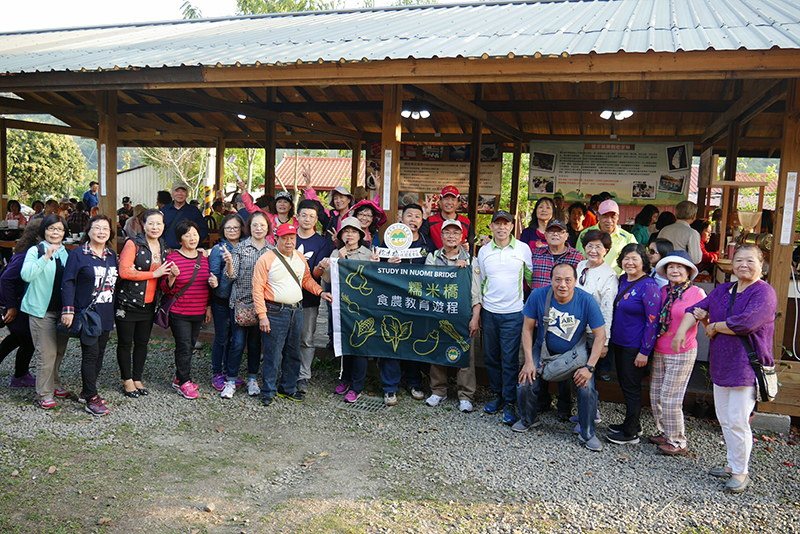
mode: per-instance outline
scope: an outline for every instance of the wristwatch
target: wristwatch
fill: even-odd
[[[586,368],[591,372],[589,373],[594,373],[595,371],[595,366],[587,365],[584,367]]]

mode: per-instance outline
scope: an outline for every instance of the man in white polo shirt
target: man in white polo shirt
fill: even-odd
[[[503,408],[503,423],[513,425],[516,420],[516,385],[519,368],[519,353],[523,320],[523,281],[530,284],[532,268],[531,250],[528,245],[513,238],[514,219],[508,212],[500,210],[494,214],[490,226],[493,236],[491,243],[482,247],[473,266],[473,276],[479,277],[481,284],[481,302],[474,306],[470,329],[471,336],[482,327],[484,343],[484,361],[489,376],[490,386],[496,397],[483,407],[486,413],[496,413]]]

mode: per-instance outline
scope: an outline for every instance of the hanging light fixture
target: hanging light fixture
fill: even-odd
[[[611,110],[603,110],[605,111],[601,112],[600,117],[605,120],[609,120],[612,117],[613,113]]]
[[[401,111],[401,117],[406,118],[410,118],[412,114],[413,113],[409,110],[405,110]]]
[[[415,120],[426,119],[430,117],[431,113],[424,107],[425,103],[420,100],[413,100],[405,103],[406,107],[400,113],[403,118]]]
[[[614,114],[614,118],[619,121],[626,119],[632,116],[634,111],[630,110],[623,110],[621,111],[615,111]]]

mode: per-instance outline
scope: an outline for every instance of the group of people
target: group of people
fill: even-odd
[[[48,410],[67,395],[58,369],[75,322],[81,322],[82,386],[78,399],[93,416],[110,412],[99,393],[97,381],[110,331],[117,325],[117,357],[123,394],[133,399],[149,395],[142,379],[153,322],[168,325],[175,339],[175,389],[183,398],[198,399],[199,387],[192,379],[192,355],[202,324],[214,321],[211,383],[224,399],[233,398],[240,386],[267,407],[278,397],[301,402],[308,391],[319,305],[333,300],[329,291],[331,260],[401,262],[472,269],[470,336],[482,333],[485,364],[494,398],[483,406],[486,413],[502,413],[503,422],[519,433],[540,425],[538,414],[553,407],[548,384],[542,376],[543,356],[585,350],[588,363],[557,384],[557,419],[575,422],[574,432],[590,451],[603,450],[595,429],[600,422],[595,376],[606,380],[613,361],[626,407],[624,420],[609,426],[608,441],[618,444],[640,443],[643,378],[651,376],[650,399],[658,433],[648,438],[663,454],[678,455],[688,450],[681,405],[696,356],[698,322],[711,339],[710,368],[717,412],[728,447],[728,464],[711,474],[730,477],[729,491],[744,491],[751,444],[748,417],[754,406],[754,375],[741,338],[748,338],[763,365],[771,364],[772,319],[776,308],[775,291],[761,279],[762,255],[755,246],[739,246],[732,262],[738,284],[722,284],[708,295],[692,283],[705,257],[697,254],[700,233],[690,227],[697,206],[679,204],[676,222],[663,228],[655,240],[619,227],[619,206],[610,198],[565,209],[562,198],[537,200],[530,226],[515,239],[514,216],[501,210],[491,216],[492,239],[473,256],[474,224],[458,212],[459,191],[453,186],[443,188],[437,214],[417,204],[404,205],[399,219],[412,230],[412,247],[422,251],[419,257],[382,259],[373,250],[386,215],[374,200],[358,200],[343,186],[330,191],[329,206],[323,206],[307,177],[305,198],[295,207],[291,193],[278,192],[270,210],[256,204],[239,181],[238,210],[215,219],[220,239],[209,251],[201,249],[209,231],[207,218],[188,201],[189,185],[179,182],[158,199],[159,208],[132,215],[128,221],[139,219],[141,231],[129,235],[119,256],[109,247],[114,235],[106,215],[90,216],[78,246],[68,254],[63,242],[69,223],[56,212],[28,225],[0,279],[0,295],[10,333],[0,345],[0,359],[19,346],[12,386],[35,386],[39,405]],[[447,367],[430,366],[430,395],[425,396],[420,362],[378,359],[385,404],[394,406],[402,380],[413,398],[435,407],[447,398]],[[354,403],[366,386],[367,358],[344,354],[337,394]],[[472,412],[476,386],[473,349],[469,366],[457,371],[459,410]],[[35,348],[39,351],[35,379],[27,372]],[[247,352],[246,381],[239,378],[245,348]],[[573,388],[579,413],[572,415]],[[590,212],[596,221],[584,227]],[[646,214],[651,224],[658,211]]]

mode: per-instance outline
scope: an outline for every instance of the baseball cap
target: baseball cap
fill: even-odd
[[[441,197],[443,197],[447,195],[451,195],[457,198],[460,196],[457,188],[453,186],[447,186],[442,189],[441,193]]]
[[[130,203],[131,201],[130,197],[126,196],[124,198],[123,196],[122,202],[123,204]]]
[[[498,219],[502,218],[508,220],[508,221],[513,223],[514,219],[512,215],[506,211],[504,210],[499,210],[493,214],[491,222],[495,222]]]
[[[568,230],[567,229],[566,225],[562,220],[555,218],[551,220],[547,223],[546,230],[550,229],[552,227],[557,227],[564,231]]]
[[[278,227],[276,234],[279,237],[287,235],[297,234],[296,226],[290,223],[284,223]]]
[[[65,197],[60,199],[60,204],[70,204],[69,198]]]
[[[287,200],[291,203],[293,200],[292,196],[289,192],[285,191],[281,191],[276,194],[275,199],[276,202],[281,199]]]
[[[190,189],[189,185],[186,182],[182,181],[177,181],[172,184],[172,186],[171,190],[173,194],[177,189],[183,189],[187,191],[187,193]]]
[[[442,223],[441,228],[442,232],[446,227],[450,226],[454,226],[458,228],[459,230],[463,230],[462,227],[461,222],[456,219],[449,219],[451,220],[446,220]]]
[[[618,204],[614,201],[609,199],[610,200],[604,200],[600,205],[598,209],[598,213],[602,215],[610,212],[614,212],[618,214],[620,213]]]
[[[555,200],[555,198],[559,198],[563,199],[564,197],[562,193],[560,192],[556,192],[553,197]]]

